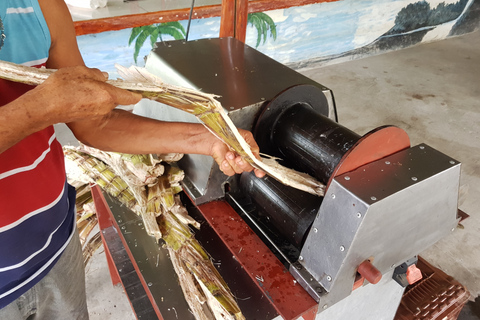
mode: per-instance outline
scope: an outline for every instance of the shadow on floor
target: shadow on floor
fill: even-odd
[[[467,303],[460,313],[458,320],[479,320],[480,318],[480,297],[477,297],[475,301],[471,301]]]

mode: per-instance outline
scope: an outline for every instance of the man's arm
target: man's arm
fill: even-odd
[[[104,150],[136,154],[153,153],[166,153],[170,152],[204,154],[212,156],[225,174],[231,175],[245,171],[252,171],[252,167],[228,149],[226,145],[214,136],[201,124],[163,122],[138,116],[121,110],[114,110],[102,118],[93,118],[87,117],[81,120],[67,122],[68,126],[79,140],[88,145]],[[40,3],[51,33],[52,43],[50,55],[46,66],[50,68],[60,68],[74,66],[85,66],[77,45],[73,24],[67,8],[63,0],[41,0]],[[246,131],[240,131],[252,147],[253,152],[258,155],[259,150],[250,132]],[[262,176],[263,172],[256,170],[257,175]]]

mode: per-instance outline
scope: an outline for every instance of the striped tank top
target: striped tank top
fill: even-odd
[[[75,220],[75,190],[67,184],[62,149],[55,136],[53,125],[27,137],[7,150],[0,154],[0,308],[6,306],[31,288],[49,272],[56,262],[73,235]],[[3,45],[0,49],[0,60],[8,61],[29,66],[41,67],[46,63],[50,46],[50,34],[37,0],[0,0],[0,17],[3,23],[5,37]],[[0,107],[14,100],[33,87],[0,80]]]

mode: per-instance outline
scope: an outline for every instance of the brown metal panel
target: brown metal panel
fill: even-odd
[[[202,214],[232,253],[232,254],[247,272],[251,278],[264,293],[265,296],[284,319],[288,320],[297,318],[304,315],[309,319],[311,315],[316,313],[318,305],[311,297],[296,281],[283,265],[260,239],[226,201],[214,201],[198,206]]]

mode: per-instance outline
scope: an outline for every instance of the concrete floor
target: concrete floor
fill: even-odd
[[[399,126],[409,134],[413,145],[425,143],[462,162],[461,190],[459,207],[471,216],[462,225],[446,238],[421,254],[428,261],[441,269],[465,285],[475,298],[480,294],[480,77],[480,31],[472,34],[354,61],[301,71],[305,75],[332,89],[335,95],[340,123],[358,133],[363,134],[376,127],[387,124]],[[91,319],[134,319],[129,304],[120,287],[112,287],[103,250],[98,250],[86,271],[87,280],[88,301]],[[480,319],[479,298],[476,304],[470,303],[459,319],[466,320]]]

